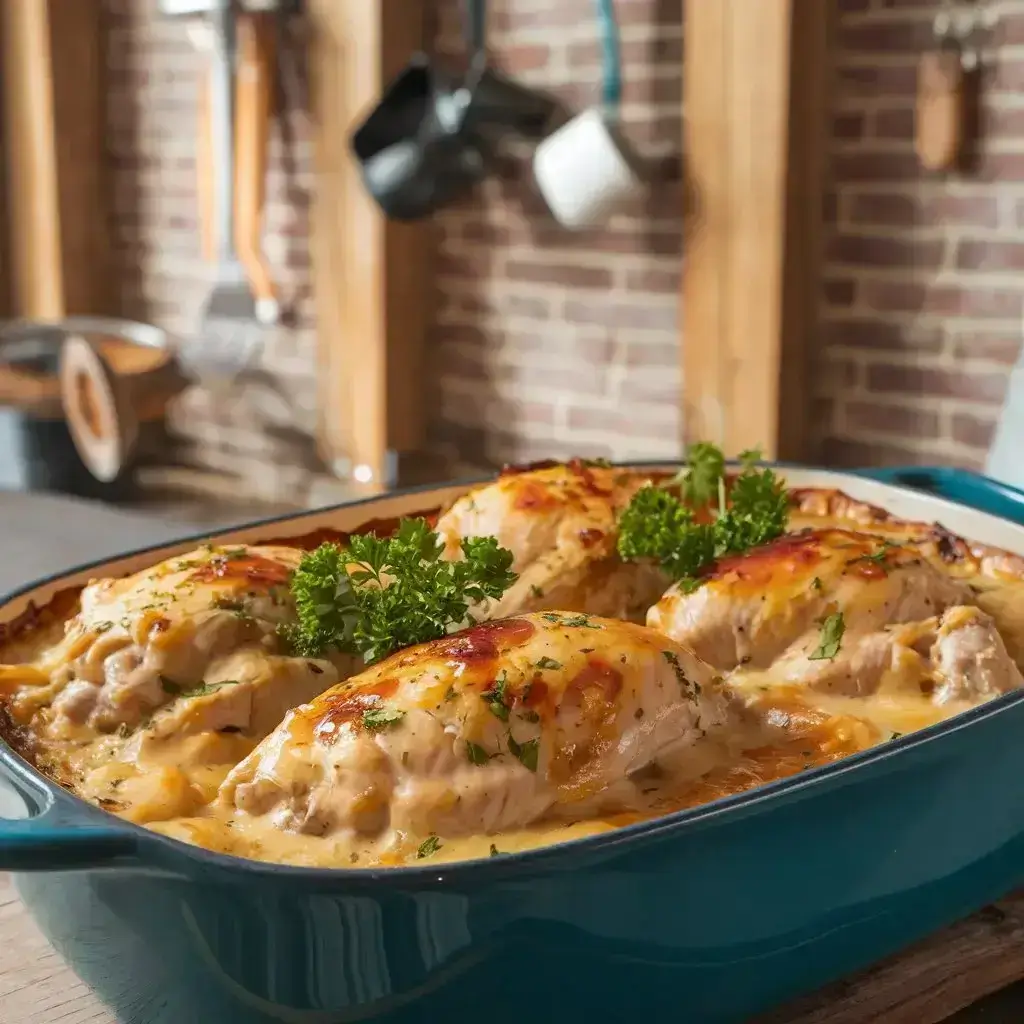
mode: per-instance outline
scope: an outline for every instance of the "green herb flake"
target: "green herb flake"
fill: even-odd
[[[225,687],[230,686],[238,685],[238,680],[225,680],[216,682],[204,684],[194,688],[181,692],[181,696],[188,698],[207,696],[216,692]]]
[[[432,855],[442,848],[442,843],[437,835],[431,835],[420,844],[417,853],[417,858],[422,859]]]
[[[808,656],[810,660],[831,660],[835,658],[841,649],[841,643],[845,630],[845,624],[842,612],[837,612],[828,616],[822,623],[819,644],[816,650]]]
[[[489,856],[493,857],[497,856],[501,853],[496,846],[496,845],[492,843],[489,849]]]
[[[174,696],[178,695],[183,691],[184,687],[164,675],[160,675],[159,679],[161,687],[164,693]]]
[[[820,577],[815,576],[812,582],[812,588],[816,591],[820,592],[823,588],[823,584]]]
[[[379,731],[397,724],[405,717],[406,711],[385,707],[376,707],[365,710],[362,715],[362,722],[364,727],[373,732]]]
[[[446,691],[444,696],[444,700],[448,702],[455,700],[457,695],[453,685],[449,685]]]
[[[562,664],[559,662],[549,657],[545,656],[537,660],[536,667],[542,669],[554,670],[562,668]]]
[[[508,746],[510,753],[514,756],[528,769],[533,772],[537,771],[539,752],[539,739],[533,739],[519,744],[509,732],[508,739]]]
[[[492,714],[503,722],[507,722],[509,717],[509,708],[506,702],[506,698],[508,682],[506,673],[502,671],[495,683],[493,688],[483,693],[482,698],[487,704]]]
[[[574,628],[599,629],[602,627],[591,622],[589,618],[586,614],[563,615],[556,613],[544,613],[541,617],[547,621],[562,627]]]
[[[488,763],[491,757],[481,745],[471,741],[466,741],[466,747],[468,760],[475,765],[484,765]]]
[[[543,590],[535,584],[531,584],[530,589],[531,593],[534,598],[543,598],[544,594]]]

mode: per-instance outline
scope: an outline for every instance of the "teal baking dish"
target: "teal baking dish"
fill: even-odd
[[[118,820],[63,791],[0,743],[0,869],[15,871],[18,891],[52,945],[125,1024],[329,1024],[471,1019],[494,1021],[624,1021],[653,1014],[695,1024],[735,1023],[860,968],[992,900],[1024,881],[1024,699],[1014,692],[944,723],[784,781],[646,823],[548,848],[472,862],[380,870],[324,870],[271,865],[209,853]],[[971,474],[942,472],[940,496],[929,493],[928,471],[914,470],[910,487],[855,474],[784,468],[792,485],[838,487],[908,518],[936,520],[958,533],[1024,554],[1024,513],[1024,496]],[[299,537],[329,524],[338,529],[436,507],[466,487],[416,490],[240,528],[216,539],[233,542]],[[2,622],[99,573],[119,575],[188,549],[197,537],[35,583],[2,601]]]

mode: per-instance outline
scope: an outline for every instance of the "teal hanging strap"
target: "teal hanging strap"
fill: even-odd
[[[613,118],[617,117],[622,95],[621,60],[618,33],[614,10],[614,0],[596,0],[596,4],[602,50],[602,105],[606,116]]]

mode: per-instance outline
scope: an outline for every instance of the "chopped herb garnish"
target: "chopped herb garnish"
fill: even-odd
[[[573,628],[577,628],[600,629],[601,627],[590,622],[589,618],[586,614],[564,615],[556,613],[544,613],[541,617],[547,621],[559,626]]]
[[[535,711],[531,709],[528,709],[520,713],[520,717],[526,721],[534,724],[540,720],[540,715]]]
[[[282,634],[297,655],[317,656],[331,649],[361,655],[368,665],[398,649],[445,636],[451,626],[466,623],[470,605],[486,599],[500,597],[518,577],[511,570],[513,553],[499,546],[495,537],[466,538],[462,542],[463,559],[455,561],[441,560],[444,544],[424,519],[404,519],[393,536],[383,539],[368,533],[351,537],[346,548],[329,542],[304,555],[289,584],[295,600],[298,623],[281,627]]]
[[[112,621],[102,621],[94,624],[93,629],[95,633],[102,634],[114,627]]]
[[[538,598],[542,598],[544,594],[543,590],[535,584],[531,584],[530,590],[533,597]]]
[[[438,836],[432,834],[420,844],[417,853],[417,857],[421,859],[429,856],[437,852],[443,846]]]
[[[562,664],[559,662],[547,656],[544,656],[537,660],[536,664],[537,668],[553,670],[562,668]]]
[[[508,749],[529,771],[537,772],[539,749],[539,739],[534,739],[519,744],[509,732],[508,739]]]
[[[816,650],[808,656],[810,660],[833,660],[840,651],[842,638],[845,631],[845,625],[842,612],[837,612],[828,616],[822,623],[819,644]]]
[[[445,693],[444,698],[445,701],[453,701],[456,697],[456,692],[453,685],[449,685]]]
[[[820,592],[824,588],[820,577],[815,576],[812,581],[812,585],[813,589]]]
[[[177,695],[181,693],[184,688],[179,684],[175,682],[166,676],[160,674],[159,679],[162,690],[169,695]]]
[[[229,686],[238,685],[238,680],[225,680],[206,684],[181,692],[181,696],[188,698],[206,696],[216,692],[225,687]]]
[[[502,671],[493,688],[483,693],[482,698],[488,705],[491,712],[502,721],[508,721],[509,709],[505,702],[508,682],[506,673]]]
[[[379,731],[396,724],[405,717],[406,712],[402,710],[384,707],[376,707],[365,710],[362,715],[362,722],[365,728],[371,731]]]
[[[483,765],[488,763],[491,757],[484,748],[480,745],[471,741],[466,741],[467,756],[470,762],[476,765]]]
[[[717,495],[717,513],[710,523],[697,523],[692,509],[663,488],[648,485],[638,490],[619,519],[618,553],[626,560],[653,559],[686,593],[701,585],[701,574],[722,556],[742,553],[778,537],[786,530],[790,501],[784,484],[771,469],[757,469],[752,452],[744,452],[742,469],[727,489],[724,474],[724,459],[713,445],[694,445],[682,479],[684,500],[702,509]]]
[[[496,845],[492,843],[489,849],[489,856],[493,857],[497,856],[501,853],[496,846]]]

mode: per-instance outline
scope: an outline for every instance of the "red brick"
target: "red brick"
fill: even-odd
[[[506,272],[510,280],[522,281],[573,288],[606,289],[611,288],[613,279],[610,271],[605,268],[580,265],[566,265],[528,262],[521,260],[509,260],[506,266]]]
[[[876,363],[868,366],[867,387],[872,391],[932,396],[945,396],[983,402],[998,403],[1003,401],[1007,384],[1007,375],[999,373],[966,373],[957,369],[911,366],[882,363]]]
[[[959,195],[947,193],[933,196],[921,202],[923,218],[926,223],[949,224],[987,228],[996,228],[999,223],[999,212],[997,198],[993,195]]]
[[[921,44],[930,42],[929,26],[919,26],[912,22],[899,22],[885,21],[841,24],[837,36],[837,44],[846,51],[866,51],[870,53],[915,52]]]
[[[863,137],[865,130],[865,115],[860,112],[844,112],[835,115],[832,120],[832,134],[834,138],[850,141]]]
[[[860,297],[863,305],[875,311],[890,312],[916,312],[921,310],[925,302],[928,288],[922,283],[904,280],[868,279],[860,282]]]
[[[615,329],[649,329],[670,332],[679,328],[679,312],[677,303],[645,302],[641,299],[630,302],[615,302],[596,298],[592,301],[569,299],[565,305],[565,318],[571,322],[600,324]]]
[[[898,193],[866,193],[849,196],[847,210],[848,219],[855,224],[890,226],[911,226],[919,221],[919,205],[912,196]]]
[[[951,420],[951,435],[954,441],[967,446],[982,449],[987,451],[993,439],[997,423],[996,418],[982,418],[963,413],[955,413]]]
[[[649,268],[642,270],[628,270],[626,277],[626,288],[632,290],[656,293],[679,293],[682,285],[681,269],[665,270]]]
[[[822,282],[822,292],[826,302],[830,305],[840,307],[846,307],[853,303],[856,293],[856,282],[847,278],[827,277]]]
[[[513,75],[546,67],[551,60],[552,52],[549,46],[534,44],[521,45],[501,48],[496,55],[495,63],[501,69]]]
[[[958,334],[953,340],[952,353],[955,359],[973,359],[998,363],[1007,366],[1015,365],[1020,355],[1022,342],[1019,335],[998,332],[990,333],[966,331]]]
[[[982,240],[963,239],[957,247],[957,264],[960,268],[976,271],[1005,271],[1018,272],[1024,269],[1024,243],[989,240]]]
[[[1021,317],[1023,292],[1010,289],[994,289],[981,283],[974,286],[967,282],[930,286],[926,297],[925,312],[942,315],[1002,319],[1011,319]]]
[[[857,468],[916,465],[927,465],[935,459],[923,452],[893,444],[886,444],[874,442],[863,442],[841,437],[827,437],[822,444],[822,460],[825,467]]]
[[[847,430],[870,433],[888,433],[908,435],[917,438],[928,438],[937,437],[940,432],[940,416],[935,412],[920,410],[902,405],[890,405],[873,402],[851,402],[844,407],[844,423]]]
[[[831,343],[859,349],[898,351],[940,351],[943,339],[940,327],[912,324],[903,324],[876,317],[850,315],[831,322],[825,328]],[[862,282],[863,287],[869,282]]]
[[[912,108],[907,107],[903,108],[887,108],[876,111],[874,122],[874,135],[879,138],[888,139],[905,139],[913,135],[915,128],[915,113]]]
[[[912,151],[887,151],[869,152],[860,151],[838,153],[833,156],[832,165],[836,179],[845,182],[870,182],[887,183],[914,180],[919,176],[920,168],[916,157]]]
[[[840,235],[831,237],[826,247],[826,257],[834,262],[876,267],[890,267],[933,268],[941,265],[946,243],[942,240],[908,240],[888,234],[879,235]]]

